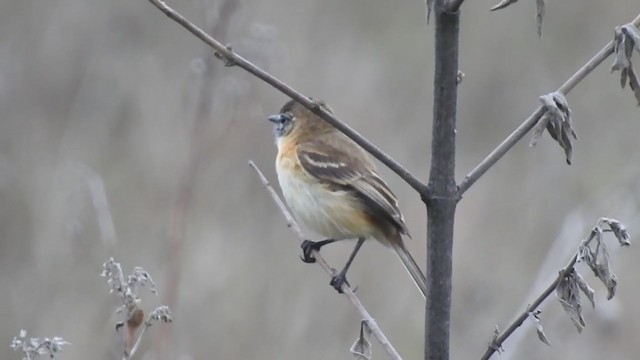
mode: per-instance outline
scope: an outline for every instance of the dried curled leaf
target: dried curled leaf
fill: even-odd
[[[564,95],[560,92],[555,92],[539,97],[545,109],[545,112],[533,129],[533,137],[529,145],[534,147],[546,128],[552,138],[557,141],[560,146],[564,149],[567,163],[571,165],[572,151],[572,138],[577,140],[577,136],[571,125],[571,111]]]
[[[505,8],[510,5],[517,2],[519,0],[502,0],[497,4],[490,8],[490,11],[494,11],[499,10]]]
[[[556,293],[563,308],[574,324],[578,332],[581,333],[586,324],[582,316],[582,307],[578,283],[575,274],[575,269],[572,269],[569,273],[562,277],[556,288]]]
[[[491,341],[488,345],[488,346],[499,354],[500,354],[505,351],[504,350],[501,343],[498,342],[498,338],[500,337],[501,333],[497,324],[495,326],[494,334]]]
[[[582,259],[591,269],[596,277],[599,278],[606,287],[608,291],[607,299],[610,300],[615,294],[617,283],[617,277],[611,270],[609,264],[609,254],[602,238],[602,229],[597,225],[594,229],[596,233],[591,243],[584,242],[579,249],[579,253]],[[595,245],[590,244],[595,243]]]
[[[629,24],[624,25],[621,27],[621,31],[625,33],[626,36],[632,39],[635,45],[635,49],[640,53],[640,31],[633,23],[629,23]]]
[[[614,62],[611,67],[611,72],[620,70],[621,74],[621,87],[624,88],[628,82],[630,88],[633,92],[639,107],[640,105],[640,83],[631,63],[631,59],[634,48],[640,53],[640,32],[632,23],[616,27],[614,38],[614,54],[615,52]]]
[[[630,244],[630,237],[625,225],[613,218],[600,218],[587,239],[582,241],[576,256],[576,262],[585,262],[599,279],[604,283],[608,290],[608,300],[614,296],[618,278],[611,272],[609,264],[609,255],[603,237],[605,231],[613,232],[622,247]],[[561,277],[556,288],[556,293],[562,305],[579,332],[586,326],[581,312],[582,308],[580,292],[584,293],[595,308],[594,292],[574,266],[568,271],[563,269],[560,273]],[[609,230],[602,230],[603,225],[608,225]]]
[[[536,0],[536,18],[537,32],[540,37],[542,36],[542,28],[543,20],[545,12],[545,4],[544,0]],[[512,4],[517,2],[519,0],[501,0],[499,3],[490,8],[490,11],[494,11],[498,10],[503,9]]]
[[[154,321],[159,321],[167,323],[171,323],[173,321],[172,314],[168,306],[164,305],[162,305],[153,310],[149,317],[148,323],[150,323]]]
[[[608,225],[610,229],[614,234],[618,240],[621,246],[630,246],[630,236],[625,225],[619,222],[618,220],[610,218],[601,218],[599,222]]]
[[[630,88],[633,92],[637,102],[638,106],[640,106],[640,83],[637,76],[634,72],[631,63],[630,63],[628,68],[626,69],[627,71],[627,75],[629,79],[629,84]]]
[[[433,0],[425,0],[426,12],[426,16],[427,24],[429,24],[430,18],[431,13],[433,8]]]
[[[536,327],[536,331],[539,339],[544,343],[549,346],[551,346],[551,345],[543,330],[543,328],[541,322],[541,315],[542,311],[541,310],[537,310],[529,313],[529,319],[534,322],[534,323]]]
[[[351,347],[350,351],[354,358],[360,360],[371,360],[372,356],[371,344],[368,338],[370,335],[371,331],[366,321],[362,320],[360,326],[360,333],[358,338]]]
[[[622,70],[628,67],[633,48],[633,42],[628,41],[621,27],[616,27],[615,31],[614,42],[614,54],[615,52],[614,62],[611,67],[611,72],[618,70]],[[622,84],[623,88],[625,83],[623,80]]]
[[[574,269],[575,274],[578,287],[586,296],[592,305],[593,308],[595,308],[595,297],[594,299],[595,292],[588,284],[577,270]]]

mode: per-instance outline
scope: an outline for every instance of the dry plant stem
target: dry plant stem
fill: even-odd
[[[141,343],[143,337],[147,329],[150,325],[150,323],[149,322],[145,322],[145,323],[142,329],[141,329],[137,339],[130,352],[123,357],[123,360],[127,360],[132,358],[134,356],[138,349]]]
[[[458,186],[458,192],[460,196],[465,192],[489,169],[499,160],[520,140],[533,128],[544,113],[544,108],[541,106],[534,112],[480,163],[470,172]],[[588,75],[608,57],[613,54],[615,42],[611,41],[603,48],[591,59],[584,65],[568,80],[557,90],[566,95],[580,82]],[[633,21],[634,26],[640,26],[640,14]]]
[[[356,309],[372,331],[372,333],[388,354],[390,359],[399,360],[403,360],[369,313],[348,285],[343,284],[341,289],[344,295],[347,299]],[[288,227],[298,236],[300,240],[307,240],[301,229],[283,202],[275,191],[271,186],[268,180],[253,161],[249,161],[249,165],[255,170],[262,183],[273,199],[286,219]],[[317,264],[328,274],[332,276],[336,275],[336,271],[325,261],[318,251],[313,251],[312,254],[315,259]]]
[[[217,56],[229,66],[238,66],[267,83],[286,95],[300,103],[334,126],[361,146],[397,174],[424,197],[428,197],[429,193],[427,186],[405,168],[387,154],[339,119],[318,105],[315,101],[296,90],[234,52],[230,46],[224,46],[170,7],[163,0],[148,0],[169,17],[181,25],[216,51]]]
[[[85,172],[91,200],[95,210],[101,237],[107,248],[110,256],[115,256],[117,245],[117,239],[115,227],[102,177],[92,169],[82,163],[81,168]]]
[[[568,264],[561,270],[556,278],[514,321],[493,341],[489,345],[486,351],[481,358],[481,360],[488,360],[497,350],[501,348],[505,340],[520,326],[526,321],[530,313],[534,312],[542,303],[547,297],[553,293],[561,279],[568,275],[576,264],[578,257],[578,252],[576,252]],[[585,242],[585,247],[592,241],[596,234],[596,230],[592,230],[590,235]]]

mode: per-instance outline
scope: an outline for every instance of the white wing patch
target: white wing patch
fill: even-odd
[[[321,161],[317,161],[310,157],[308,153],[303,153],[302,155],[309,164],[315,167],[324,168],[333,168],[337,169],[339,168],[343,168],[347,166],[344,162],[335,162]],[[317,154],[320,155],[322,154]]]

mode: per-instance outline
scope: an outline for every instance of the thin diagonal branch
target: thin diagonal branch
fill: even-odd
[[[374,336],[386,351],[390,359],[399,360],[403,360],[386,337],[373,318],[368,312],[358,298],[347,284],[343,284],[341,288],[343,294],[347,299],[356,309],[360,314],[364,322],[366,322]],[[268,180],[253,161],[249,161],[249,165],[255,170],[262,183],[273,199],[286,219],[288,227],[302,240],[306,239],[301,229],[283,202],[275,191],[270,185]],[[314,250],[312,254],[315,259],[317,264],[321,266],[324,271],[331,276],[335,276],[336,272],[322,257],[319,252]]]
[[[530,313],[534,312],[542,303],[547,297],[553,293],[562,278],[568,275],[577,261],[578,253],[576,253],[567,265],[562,271],[560,271],[558,276],[534,301],[509,325],[506,330],[490,343],[480,360],[488,360],[497,350],[501,348],[505,340],[520,326],[526,321]],[[587,244],[593,239],[593,235],[589,237]]]
[[[144,325],[140,331],[138,335],[137,339],[131,349],[125,356],[122,360],[127,360],[132,359],[138,350],[140,345],[142,341],[142,339],[146,331],[151,325],[151,323],[145,321]]]
[[[580,253],[580,249],[578,249],[567,265],[561,270],[556,278],[509,326],[508,326],[506,330],[499,335],[488,345],[487,349],[481,358],[481,360],[487,360],[499,349],[501,349],[504,342],[512,333],[526,321],[530,314],[537,310],[544,300],[548,298],[558,286],[558,285],[562,279],[568,276],[576,264]],[[582,242],[580,247],[586,247],[599,233],[599,229],[602,225],[603,218],[600,218],[596,227],[592,229],[587,239]]]
[[[544,107],[540,106],[515,130],[484,159],[470,172],[458,186],[458,191],[460,196],[465,192],[500,159],[520,140],[533,128],[544,113]],[[591,59],[584,65],[568,80],[557,90],[566,95],[579,83],[607,58],[614,52],[614,41],[611,41],[603,48]],[[633,21],[634,26],[640,26],[640,14]]]
[[[349,137],[393,171],[425,198],[429,196],[428,186],[421,181],[404,167],[341,120],[318,105],[316,101],[304,95],[234,52],[230,46],[225,46],[192,23],[161,0],[148,0],[170,18],[175,21],[215,50],[217,57],[223,61],[228,66],[238,66],[260,79],[309,109]]]

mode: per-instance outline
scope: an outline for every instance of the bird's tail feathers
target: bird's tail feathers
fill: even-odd
[[[390,244],[399,257],[408,273],[412,278],[414,282],[421,292],[426,299],[426,278],[424,274],[420,269],[416,262],[407,249],[402,241],[395,241]]]

